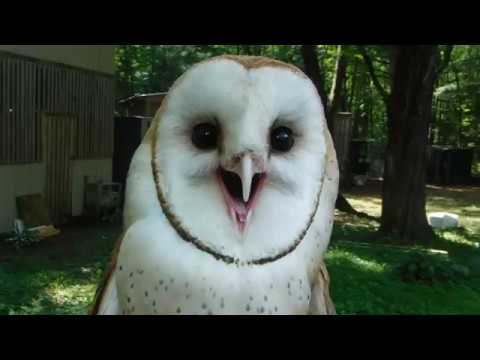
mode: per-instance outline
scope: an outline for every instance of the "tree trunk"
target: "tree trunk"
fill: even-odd
[[[310,78],[316,87],[322,101],[326,114],[327,112],[328,100],[327,94],[325,88],[325,79],[324,74],[319,62],[317,52],[317,45],[302,45],[301,50],[305,68],[305,72]]]
[[[352,81],[351,85],[350,94],[348,97],[347,102],[347,106],[350,110],[351,111],[355,113],[356,112],[354,108],[354,101],[356,94],[357,83],[358,73],[358,60],[355,60],[353,69],[352,74]]]
[[[338,48],[338,53],[337,58],[334,78],[330,94],[328,101],[327,114],[327,120],[328,126],[331,132],[333,131],[334,127],[334,120],[341,107],[343,100],[343,91],[346,77],[347,73],[347,66],[348,64],[344,54],[341,44]]]
[[[396,53],[395,64],[391,94],[387,101],[388,125],[388,142],[386,151],[385,172],[383,190],[383,205],[380,231],[398,234],[403,242],[412,244],[417,243],[429,244],[433,237],[433,232],[427,221],[426,212],[426,177],[428,130],[432,115],[432,106],[434,86],[437,77],[438,59],[438,46],[432,46],[398,46]]]
[[[339,54],[336,68],[337,72],[331,93],[331,99],[327,98],[327,93],[325,89],[325,79],[322,67],[320,65],[317,52],[317,45],[301,45],[301,51],[304,63],[306,75],[311,79],[318,91],[324,107],[329,130],[333,137],[333,121],[336,109],[338,109],[339,100],[334,98],[340,96],[342,92],[342,85],[346,76],[347,64],[346,58],[344,56],[341,48],[339,48]],[[340,193],[339,193],[336,204],[336,208],[341,211],[346,212],[360,216],[367,215],[356,211],[349,203],[347,199]],[[332,108],[331,104],[335,104]]]

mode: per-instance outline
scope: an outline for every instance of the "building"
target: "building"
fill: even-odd
[[[153,93],[151,94],[139,94],[120,101],[119,100],[118,109],[122,117],[133,117],[146,118],[153,119],[161,106],[164,100],[168,93]]]
[[[0,45],[0,233],[11,230],[16,213],[16,197],[40,193],[45,196],[53,221],[59,222],[66,217],[81,215],[83,210],[84,186],[86,182],[111,181],[112,169],[115,97],[114,92],[114,45]]]
[[[113,167],[113,180],[125,187],[128,172],[132,158],[149,128],[167,93],[155,93],[151,94],[141,94],[133,96],[118,102],[117,107],[117,111],[118,115],[115,120],[114,150]]]

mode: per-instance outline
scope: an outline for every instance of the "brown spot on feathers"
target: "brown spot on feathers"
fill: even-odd
[[[224,56],[215,57],[204,62],[207,63],[215,61],[226,60],[230,60],[235,62],[243,66],[248,70],[263,68],[281,68],[289,70],[298,75],[304,78],[308,77],[298,68],[290,64],[285,63],[280,61],[269,58],[256,56],[242,56],[226,55],[222,55]]]
[[[324,261],[322,261],[319,271],[317,281],[317,285],[322,289],[321,293],[323,296],[323,298],[318,300],[320,306],[319,313],[325,315],[336,315],[336,311],[335,306],[331,298],[329,289],[330,287],[330,278],[326,267]]]

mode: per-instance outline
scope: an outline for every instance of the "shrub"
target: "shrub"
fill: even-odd
[[[467,267],[454,263],[450,259],[442,257],[422,254],[416,254],[411,256],[398,266],[396,270],[403,282],[420,282],[432,284],[436,282],[456,282],[467,279],[470,275],[470,271]]]

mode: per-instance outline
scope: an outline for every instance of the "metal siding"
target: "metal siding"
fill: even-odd
[[[39,162],[43,160],[42,139],[42,113],[70,115],[76,119],[73,125],[76,136],[72,139],[72,155],[79,159],[110,158],[113,154],[114,79],[110,77],[62,67],[57,65],[15,58],[0,54],[0,132],[0,164],[7,164]]]

